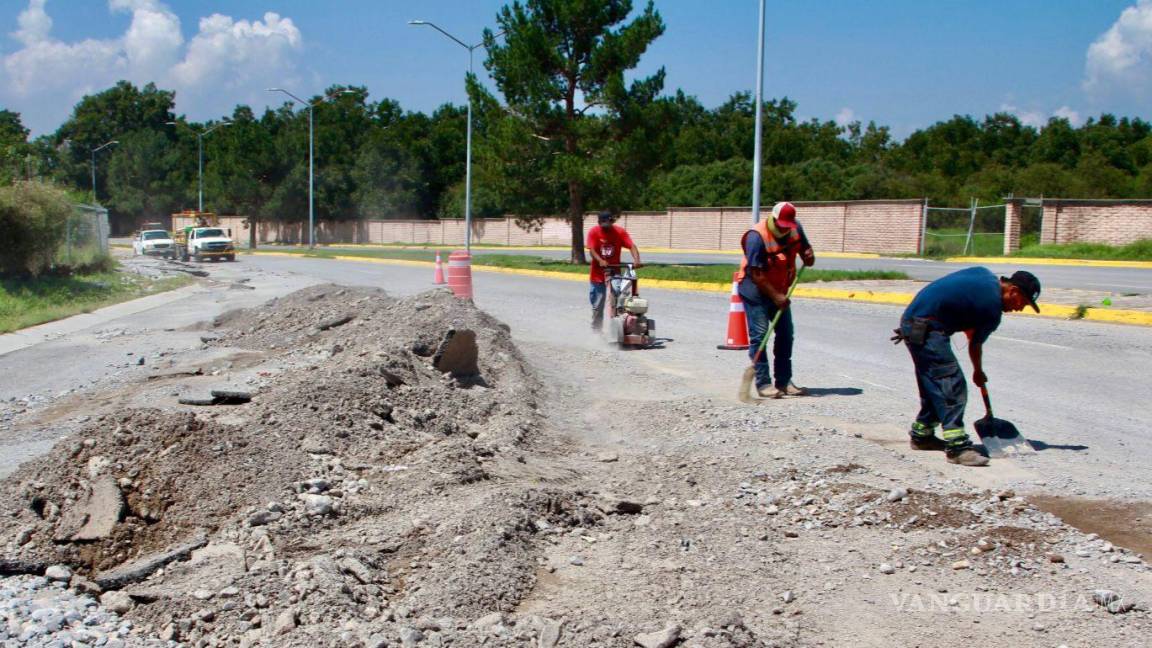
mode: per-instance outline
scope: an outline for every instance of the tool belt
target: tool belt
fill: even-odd
[[[925,344],[929,333],[934,327],[931,319],[917,317],[902,322],[900,328],[892,330],[895,335],[889,339],[895,344],[899,344],[903,342],[909,345],[914,345],[921,346]]]

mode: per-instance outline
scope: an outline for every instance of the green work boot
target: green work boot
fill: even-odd
[[[913,423],[909,432],[910,436],[910,446],[913,450],[934,451],[942,451],[947,448],[947,444],[942,440],[935,436],[935,425],[929,426],[923,424],[917,421]]]

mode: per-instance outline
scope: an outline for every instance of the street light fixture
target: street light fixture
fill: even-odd
[[[466,163],[466,170],[465,241],[466,250],[470,255],[470,247],[472,235],[471,218],[471,157],[472,135],[472,101],[469,95],[467,109]],[[469,54],[469,62],[468,73],[471,77],[473,71],[473,51],[484,44],[482,42],[472,45],[468,45],[458,38],[449,33],[432,22],[420,20],[409,20],[408,24],[414,26],[428,26],[438,31],[467,50]],[[502,31],[494,36],[498,37],[506,32]]]
[[[92,192],[92,200],[94,205],[97,204],[96,191],[96,173],[95,154],[105,148],[119,144],[119,140],[111,140],[95,148],[91,149],[91,170]]]
[[[196,133],[198,145],[198,213],[203,213],[203,150],[202,143],[203,137],[220,127],[234,125],[230,120],[225,119],[221,122],[201,132]],[[172,126],[187,125],[180,122],[174,121],[170,121],[165,123]]]
[[[288,96],[296,102],[305,105],[309,115],[309,249],[314,248],[314,124],[313,109],[316,105],[336,96],[344,94],[355,94],[355,91],[346,89],[337,91],[311,102],[306,101],[285,89],[281,88],[266,88],[267,92],[280,92]]]

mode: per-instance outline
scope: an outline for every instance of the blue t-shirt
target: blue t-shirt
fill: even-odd
[[[907,320],[917,317],[931,319],[948,335],[961,331],[975,330],[973,341],[983,344],[992,332],[998,328],[1002,318],[1002,301],[1000,281],[991,271],[982,267],[974,267],[949,274],[931,283],[919,292],[904,312],[903,319]]]
[[[747,267],[768,268],[768,260],[765,243],[757,231],[751,230],[745,240]],[[747,273],[738,288],[738,294],[746,301],[753,303],[759,303],[763,299],[758,288]],[[800,239],[800,251],[810,246],[802,227],[798,224]]]

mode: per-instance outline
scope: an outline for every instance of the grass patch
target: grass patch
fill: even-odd
[[[1146,261],[1152,261],[1152,239],[1145,239],[1123,246],[1114,246],[1092,243],[1055,244],[1041,245],[1037,244],[1024,247],[1012,256],[1016,257],[1077,259],[1096,260]]]
[[[189,277],[164,278],[159,280],[113,271],[101,271],[67,276],[44,276],[34,279],[0,279],[0,333],[5,333],[85,312],[132,299],[177,288],[191,282]]]
[[[738,264],[645,264],[638,272],[641,279],[653,279],[730,285],[733,273],[738,270]],[[472,256],[472,264],[478,266],[489,266],[588,275],[588,266],[574,265],[565,260],[522,254],[484,254]],[[435,251],[413,250],[375,250],[339,250],[289,251],[289,253],[318,258],[333,258],[338,256],[397,259],[432,262],[435,258]],[[897,280],[910,279],[906,273],[897,271],[863,270],[859,271],[835,270],[813,268],[805,271],[802,283],[827,281],[866,280]],[[441,257],[446,264],[447,258]]]

